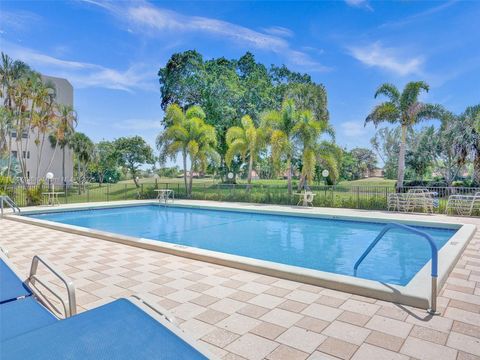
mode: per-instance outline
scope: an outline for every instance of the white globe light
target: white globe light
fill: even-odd
[[[326,178],[327,177],[329,176],[329,171],[326,169],[322,171],[322,176]]]
[[[50,180],[54,178],[54,174],[52,172],[48,172],[46,175],[46,177],[49,181]]]
[[[159,175],[158,174],[154,174],[154,177],[155,179],[159,179]]]
[[[230,179],[233,179],[234,175],[232,172],[229,172],[227,176],[229,180]]]

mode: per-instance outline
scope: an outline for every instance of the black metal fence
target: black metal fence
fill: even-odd
[[[137,187],[133,184],[90,184],[83,186],[71,185],[63,187],[56,185],[54,191],[58,193],[58,202],[63,203],[104,202],[119,200],[148,199],[154,199],[157,194],[154,189],[173,189],[177,198],[187,198],[187,194],[183,183],[170,183],[144,183]],[[201,200],[227,201],[295,205],[301,200],[294,186],[292,195],[288,194],[286,185],[262,184],[253,184],[249,187],[245,184],[234,184],[206,183],[193,183],[191,199]],[[388,194],[399,192],[406,192],[419,187],[404,187],[398,190],[393,187],[377,186],[309,186],[314,195],[313,206],[324,207],[351,208],[361,209],[386,210],[388,202]],[[39,205],[45,203],[48,197],[45,193],[52,190],[44,186],[35,186],[12,185],[5,187],[0,187],[0,193],[6,193],[20,206]],[[474,195],[480,188],[466,187],[426,187],[429,191],[436,193],[437,203],[436,212],[444,213],[449,195]]]

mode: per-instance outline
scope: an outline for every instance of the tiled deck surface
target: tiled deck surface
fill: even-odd
[[[45,256],[73,280],[77,289],[78,311],[84,311],[119,297],[137,294],[151,300],[170,311],[176,318],[176,322],[186,333],[202,342],[222,359],[354,359],[358,360],[395,359],[469,360],[480,359],[480,233],[477,232],[449,277],[439,299],[440,316],[430,317],[425,311],[354,295],[280,279],[87,237],[75,235],[3,219],[0,223],[0,245],[9,250],[9,256],[22,273],[27,273],[33,254]],[[480,229],[480,219],[463,219],[467,222],[476,223]],[[418,219],[433,217],[413,216]]]

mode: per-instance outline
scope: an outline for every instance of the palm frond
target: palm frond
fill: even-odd
[[[422,90],[428,93],[429,89],[429,85],[423,81],[417,81],[415,82],[411,82],[407,83],[400,97],[400,108],[402,111],[406,111],[414,104],[418,102],[418,98]]]
[[[373,110],[367,117],[364,124],[371,122],[376,126],[382,122],[386,122],[393,123],[400,121],[401,117],[400,111],[396,105],[392,102],[388,101],[380,104],[376,106]]]
[[[376,99],[379,95],[383,95],[389,98],[389,100],[393,103],[398,103],[400,98],[400,93],[398,89],[392,84],[388,83],[383,83],[385,84],[380,85],[378,89],[376,91],[374,96]]]

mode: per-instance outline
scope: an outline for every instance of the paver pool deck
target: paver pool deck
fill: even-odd
[[[368,360],[398,359],[455,360],[480,359],[480,231],[476,232],[440,292],[438,302],[439,316],[430,316],[423,310],[250,272],[116,243],[96,238],[72,234],[5,219],[0,219],[0,246],[8,250],[10,258],[23,275],[27,275],[33,254],[45,257],[75,282],[79,312],[93,308],[117,298],[137,294],[166,309],[175,316],[175,323],[188,334],[203,343],[215,354],[224,359],[363,359]],[[419,220],[451,222],[455,220],[476,225],[480,229],[480,218],[458,218],[435,215],[402,214],[356,210],[347,210],[352,214]],[[308,211],[342,215],[342,209],[314,209]],[[268,209],[279,208],[273,205],[255,205]]]

